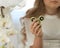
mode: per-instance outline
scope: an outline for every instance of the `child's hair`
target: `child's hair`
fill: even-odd
[[[41,15],[44,15],[46,13],[45,4],[44,6],[44,1],[42,0],[35,0],[35,2],[34,7],[30,9],[27,11],[25,16],[23,17],[29,18],[33,17],[37,17]],[[60,18],[60,7],[57,8],[57,13]]]

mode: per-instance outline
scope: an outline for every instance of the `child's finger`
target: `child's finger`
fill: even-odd
[[[31,29],[32,27],[37,21],[36,18],[31,24]]]
[[[42,34],[42,29],[40,29],[36,35],[39,37],[42,36],[43,32]]]
[[[32,27],[34,31],[35,29],[39,24],[39,22],[36,22]]]
[[[35,31],[36,35],[38,31],[39,30],[41,29],[41,25],[38,25],[35,29],[34,33]]]
[[[32,23],[32,26],[39,20],[35,19]]]

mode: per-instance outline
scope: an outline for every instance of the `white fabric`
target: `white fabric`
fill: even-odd
[[[10,15],[10,11],[9,8],[5,8],[5,9],[3,9],[3,12],[4,12],[4,18],[2,17],[2,15],[1,15],[1,11],[0,11],[0,34],[2,34],[3,33],[3,35],[2,36],[0,36],[0,40],[1,40],[2,37],[2,41],[0,41],[0,44],[4,45],[6,43],[8,44],[6,45],[7,47],[6,48],[13,48],[14,47],[14,48],[17,48],[18,47],[18,39],[17,39],[17,33],[15,29]],[[9,39],[9,42],[7,42],[8,40],[7,39]],[[4,44],[1,43],[4,42]],[[5,36],[7,36],[5,37]],[[12,35],[11,34],[12,34]],[[4,35],[4,36],[3,36]],[[6,42],[5,42],[6,41]],[[1,47],[1,46],[0,47]]]
[[[59,35],[60,37],[60,19],[55,15],[51,16],[49,15],[45,15],[45,17],[43,21],[41,22],[42,28],[44,35],[44,39],[60,39]]]
[[[41,25],[42,25],[42,31],[43,31],[43,39],[44,41],[43,44],[46,44],[44,45],[44,48],[60,48],[59,45],[60,45],[59,41],[60,42],[60,37],[59,37],[60,36],[60,19],[57,17],[57,15],[52,15],[52,16],[51,15],[46,15],[44,16],[44,20],[43,21],[41,21]],[[27,34],[27,42],[26,42],[26,45],[25,48],[29,48],[29,46],[31,46],[33,44],[34,38],[35,36],[31,32],[29,28],[29,26],[30,26],[31,22],[29,18],[26,18],[24,19],[25,22],[24,23],[25,23],[26,33]],[[48,47],[48,44],[49,44],[49,47]],[[56,40],[58,40],[56,41]],[[50,45],[50,44],[52,44]],[[57,43],[57,44],[56,43]],[[52,46],[51,45],[52,45]]]
[[[23,1],[24,0],[0,0],[0,6],[8,7],[15,6]]]
[[[3,35],[2,36],[0,36],[0,40],[2,40],[2,41],[0,41],[0,44],[2,44],[2,46],[0,45],[0,48],[2,48],[3,45],[6,43],[7,43],[6,48],[23,48],[21,47],[22,46],[22,44],[21,45],[19,43],[22,43],[20,42],[18,43],[18,40],[21,41],[18,39],[17,33],[13,25],[13,23],[12,23],[11,15],[10,15],[11,10],[13,10],[13,7],[15,7],[17,5],[20,4],[20,6],[22,7],[22,3],[23,3],[22,1],[24,1],[24,0],[0,0],[0,34],[2,34],[1,32],[3,32]],[[5,8],[3,8],[3,14],[4,14],[5,18],[2,18],[2,14],[1,14],[1,6],[4,6]],[[1,43],[4,42],[4,44]],[[11,35],[12,33],[13,35]],[[7,41],[9,41],[8,43]],[[19,45],[20,47],[18,47]],[[1,39],[1,38],[3,38]],[[20,34],[19,34],[20,35]],[[4,35],[4,36],[3,36]],[[6,36],[6,37],[5,37]]]

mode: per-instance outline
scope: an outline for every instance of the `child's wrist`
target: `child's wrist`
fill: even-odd
[[[35,34],[35,38],[42,38],[43,36],[44,35],[36,36]]]

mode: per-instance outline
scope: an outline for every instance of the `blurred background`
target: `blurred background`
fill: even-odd
[[[13,21],[14,25],[17,31],[18,30],[19,32],[20,24],[19,19],[24,16],[26,12],[28,9],[33,7],[34,3],[35,0],[24,0],[20,3],[18,4],[20,5],[16,5],[18,6],[14,7],[13,11],[11,11],[11,17]]]
[[[20,29],[21,29],[20,18],[26,15],[26,12],[29,8],[32,8],[34,4],[34,2],[35,0],[0,0],[0,48],[3,48],[3,46],[7,48],[22,48],[24,46],[22,42],[22,38],[23,38],[22,34],[20,33]],[[3,14],[5,18],[3,18]],[[11,15],[11,18],[10,18],[10,15]],[[13,24],[12,24],[13,21]],[[5,7],[3,8],[3,7]],[[11,19],[12,19],[12,20]],[[14,26],[14,27],[13,27]]]

